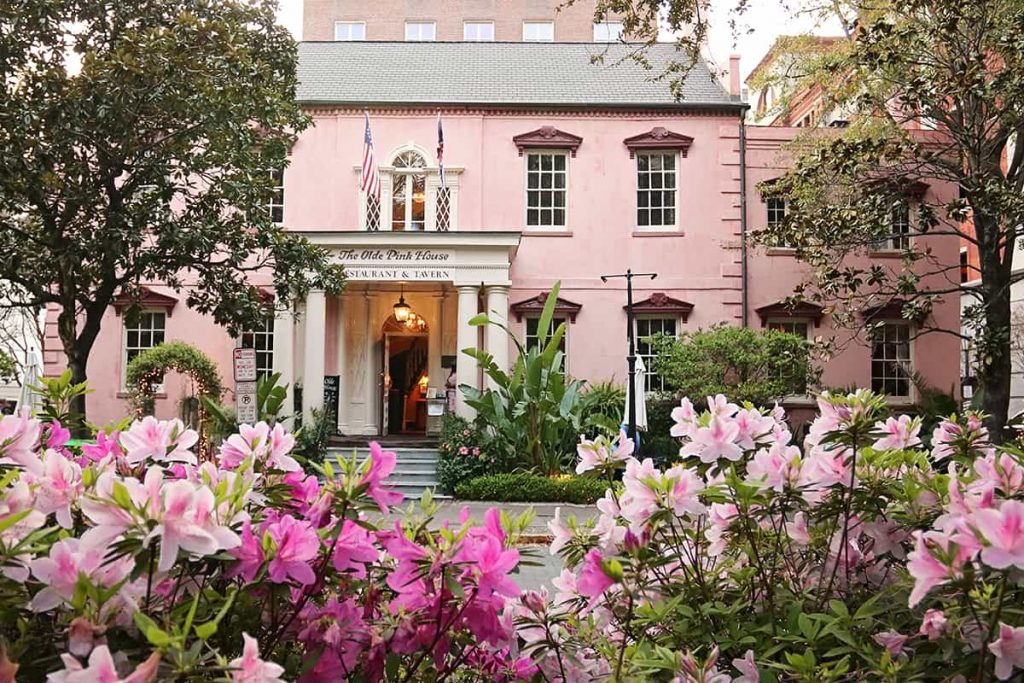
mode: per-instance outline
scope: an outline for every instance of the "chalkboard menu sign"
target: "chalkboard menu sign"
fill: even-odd
[[[340,390],[340,376],[324,376],[323,396],[324,412],[333,433],[338,422],[338,417]]]

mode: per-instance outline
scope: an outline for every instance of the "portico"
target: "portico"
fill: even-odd
[[[348,281],[343,295],[331,298],[318,291],[311,292],[296,317],[283,313],[274,323],[274,371],[281,373],[283,383],[301,387],[303,416],[324,408],[324,379],[337,377],[338,391],[338,431],[346,435],[410,434],[422,429],[426,398],[442,398],[454,364],[456,384],[481,387],[482,375],[474,361],[460,352],[466,348],[484,348],[502,367],[509,367],[510,343],[504,332],[490,325],[482,329],[469,323],[481,310],[507,322],[511,281],[509,271],[521,238],[518,232],[395,232],[311,231],[303,234],[312,242],[330,250],[337,261],[345,266]],[[472,412],[456,391],[456,413],[472,418]],[[409,319],[400,320],[395,304],[401,300],[410,308]]]

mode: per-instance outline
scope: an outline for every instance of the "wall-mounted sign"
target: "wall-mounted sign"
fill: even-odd
[[[256,350],[253,348],[235,348],[233,355],[234,381],[238,382],[255,382],[257,379],[257,373]]]
[[[235,398],[238,423],[254,425],[259,421],[257,406],[257,383],[254,381],[242,381],[236,383],[236,394]]]
[[[428,281],[447,281],[452,279],[451,270],[447,267],[453,260],[453,253],[448,250],[408,248],[354,248],[338,250],[336,257],[345,266],[347,278],[354,281],[395,280]]]

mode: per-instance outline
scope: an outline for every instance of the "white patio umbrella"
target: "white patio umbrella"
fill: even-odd
[[[29,388],[32,385],[38,385],[42,372],[41,364],[37,355],[34,350],[29,352],[28,359],[23,378],[17,406],[19,412],[28,407],[33,414],[39,407],[39,396]]]
[[[636,392],[635,413],[636,425],[637,431],[646,431],[648,426],[647,418],[645,388],[646,368],[642,358],[638,356],[635,363],[635,368],[634,372]],[[625,409],[622,423],[628,426],[629,422],[629,408],[632,398],[629,391],[629,384],[627,380]]]

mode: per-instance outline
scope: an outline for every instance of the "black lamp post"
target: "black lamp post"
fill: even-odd
[[[634,326],[632,281],[634,277],[644,277],[652,280],[657,277],[657,273],[633,273],[631,269],[627,269],[626,273],[622,274],[606,275],[601,276],[601,280],[605,283],[610,279],[624,278],[627,283],[627,303],[626,307],[627,319],[628,355],[627,357],[628,371],[629,403],[628,408],[628,437],[636,443],[636,384],[635,379],[636,357],[636,344]]]

